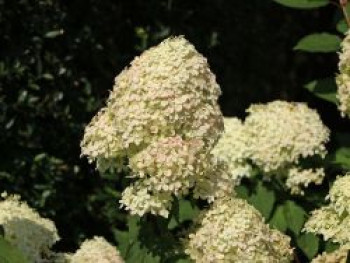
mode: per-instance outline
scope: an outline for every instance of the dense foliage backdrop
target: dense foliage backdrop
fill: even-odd
[[[131,244],[139,233],[146,232],[142,237],[170,238],[166,229],[173,229],[165,220],[149,218],[137,225],[139,219],[129,218],[119,208],[120,191],[125,185],[123,176],[97,174],[94,166],[87,163],[86,159],[80,157],[80,143],[84,127],[102,105],[112,87],[114,78],[136,55],[170,35],[185,35],[208,60],[223,92],[220,103],[224,116],[244,116],[244,111],[251,103],[272,101],[278,99],[308,102],[311,107],[317,107],[326,125],[332,129],[332,136],[338,132],[344,132],[349,121],[341,119],[335,105],[314,96],[302,86],[315,79],[334,76],[337,69],[337,54],[294,52],[293,47],[301,37],[310,33],[324,31],[334,33],[341,14],[336,7],[328,6],[311,10],[288,9],[270,0],[233,1],[223,0],[210,1],[166,0],[134,1],[114,0],[77,0],[71,1],[59,0],[0,0],[0,186],[0,190],[19,194],[43,215],[55,221],[62,239],[56,246],[57,250],[73,251],[84,238],[102,234],[117,246],[124,237]],[[154,242],[147,248],[147,241],[134,245],[134,255],[148,253],[161,257],[167,242]],[[275,204],[291,198],[275,195],[264,188]],[[180,223],[190,219],[196,211],[190,207],[187,214],[180,215]],[[305,251],[297,250],[301,258],[307,258]],[[247,190],[261,187],[247,183]],[[303,199],[307,211],[314,209]],[[340,166],[331,168],[333,173],[342,170]],[[265,211],[264,217],[269,218],[272,211]],[[333,140],[329,148],[335,148],[337,142]],[[293,200],[287,205],[294,206]],[[243,195],[250,195],[242,190]]]

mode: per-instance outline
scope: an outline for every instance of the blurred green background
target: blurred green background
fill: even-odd
[[[0,0],[0,190],[19,194],[42,214],[55,221],[62,239],[55,249],[73,251],[84,238],[102,234],[115,243],[114,231],[126,229],[125,213],[120,211],[118,201],[123,184],[122,176],[108,175],[100,176],[85,158],[81,158],[79,145],[85,126],[103,104],[112,87],[114,78],[133,58],[149,47],[172,35],[185,35],[208,60],[223,92],[219,102],[225,116],[244,116],[245,109],[252,103],[271,101],[275,99],[306,101],[313,107],[317,107],[327,125],[333,129],[342,130],[347,126],[347,122],[341,119],[335,105],[317,99],[302,86],[315,78],[334,77],[337,70],[337,57],[336,53],[324,54],[310,54],[292,51],[293,46],[304,35],[315,32],[326,31],[333,33],[340,14],[336,7],[329,6],[309,11],[290,9],[281,6],[270,0],[231,1],[227,0],[106,0],[102,1],[94,0]]]

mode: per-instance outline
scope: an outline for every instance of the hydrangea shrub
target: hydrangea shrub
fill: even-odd
[[[95,165],[99,173],[125,177],[127,183],[114,207],[122,213],[128,213],[128,230],[114,232],[120,245],[118,249],[104,238],[95,236],[82,242],[80,248],[73,252],[56,251],[54,244],[60,240],[55,225],[51,220],[43,218],[17,196],[6,196],[0,203],[0,224],[3,228],[2,239],[19,251],[29,262],[78,263],[86,262],[109,263],[134,262],[192,262],[204,263],[229,262],[349,262],[350,239],[350,174],[345,172],[350,168],[337,165],[346,157],[328,152],[328,144],[332,137],[330,131],[323,122],[319,113],[303,102],[289,102],[280,100],[253,104],[247,109],[245,118],[223,117],[218,104],[221,91],[205,57],[199,53],[189,41],[181,36],[167,38],[158,45],[147,50],[133,60],[115,79],[115,83],[105,105],[92,119],[85,129],[81,145],[82,155]],[[338,86],[336,97],[341,116],[349,116],[349,34],[345,33],[339,56],[339,72],[334,81]],[[314,44],[314,35],[305,38],[297,44],[296,49],[308,51],[328,52],[331,48]],[[298,2],[291,4],[286,0],[275,0],[283,4],[300,8]],[[322,40],[329,39],[338,39],[322,33]],[[327,205],[318,198],[325,192]],[[316,96],[331,101],[333,100],[315,92]],[[335,170],[340,170],[336,179],[331,177]],[[320,7],[308,2],[307,8]],[[346,1],[339,1],[343,8]]]

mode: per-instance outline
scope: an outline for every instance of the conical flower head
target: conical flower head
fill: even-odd
[[[149,49],[132,61],[131,66],[123,71],[116,77],[114,86],[107,103],[107,108],[100,113],[99,119],[107,119],[106,124],[102,121],[94,121],[87,127],[85,136],[82,145],[82,152],[92,160],[109,159],[119,159],[124,156],[130,157],[146,147],[151,143],[165,137],[180,136],[184,139],[199,139],[203,141],[206,147],[212,148],[219,138],[223,129],[223,119],[217,101],[221,91],[215,79],[215,75],[211,72],[206,59],[183,37],[174,37],[165,40],[157,46]],[[101,140],[102,136],[109,137],[109,141],[113,141],[113,145],[100,145],[106,153],[100,150],[98,156],[94,153],[97,143]],[[104,134],[99,130],[107,126],[110,133]],[[105,113],[109,117],[103,117]]]

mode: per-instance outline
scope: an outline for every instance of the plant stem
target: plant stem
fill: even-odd
[[[348,1],[346,0],[339,0],[340,6],[341,6],[344,17],[349,28],[350,28],[350,21],[349,16],[347,12],[346,7]]]

